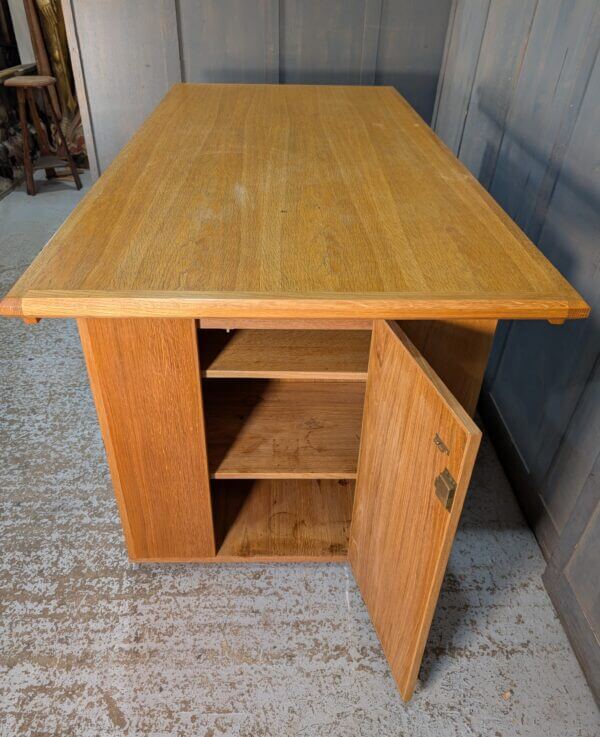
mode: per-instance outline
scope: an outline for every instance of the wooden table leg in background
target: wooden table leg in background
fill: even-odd
[[[180,560],[215,556],[215,549],[205,445],[196,326],[193,319],[78,319],[79,330],[130,557],[134,560]]]
[[[25,90],[21,88],[17,88],[17,98],[20,124],[22,133],[23,151],[23,163],[25,175],[27,191],[29,195],[35,195],[36,191],[34,182],[30,143],[29,131],[27,123],[26,104],[26,99]]]
[[[37,106],[33,88],[27,88],[25,91],[29,108],[33,123],[37,133],[40,152],[42,156],[51,156],[50,142],[44,128],[42,125]],[[47,180],[56,176],[56,172],[53,167],[50,167],[45,170]]]

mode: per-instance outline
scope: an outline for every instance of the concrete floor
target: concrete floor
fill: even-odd
[[[533,536],[524,521],[491,446],[484,441],[438,607],[415,697],[407,706],[400,699],[348,566],[342,565],[135,566],[127,561],[99,432],[74,322],[46,320],[34,328],[17,320],[0,320],[0,594],[2,607],[0,639],[0,735],[151,736],[197,735],[376,737],[389,735],[591,737],[600,734],[599,713],[540,580],[544,562]],[[18,190],[0,202],[0,291],[4,294],[80,198],[70,184],[51,183],[33,199]]]

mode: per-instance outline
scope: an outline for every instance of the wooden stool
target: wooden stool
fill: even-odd
[[[20,122],[22,130],[24,163],[27,191],[31,196],[36,194],[33,172],[40,169],[44,169],[48,179],[56,176],[55,167],[61,167],[68,164],[78,189],[82,187],[81,181],[74,161],[70,153],[55,110],[51,100],[48,88],[56,82],[55,78],[50,76],[15,76],[5,81],[5,87],[16,87]],[[39,89],[47,103],[48,110],[56,126],[60,145],[56,157],[51,154],[49,139],[41,123],[34,95],[34,89]],[[38,134],[41,156],[35,163],[32,162],[26,111],[26,99],[29,104],[32,120]]]

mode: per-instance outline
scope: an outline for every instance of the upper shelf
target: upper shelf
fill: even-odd
[[[366,381],[371,331],[301,330],[261,330],[243,329],[230,332],[219,330],[202,330],[199,336],[201,373],[204,378],[263,378],[312,379],[356,381]]]
[[[530,318],[561,319],[588,315],[586,303],[392,87],[341,86],[176,84],[0,304],[0,313],[36,317],[205,317],[411,319],[462,318]]]

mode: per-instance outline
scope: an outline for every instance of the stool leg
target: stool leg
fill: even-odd
[[[44,156],[51,154],[49,141],[45,130],[41,123],[33,91],[31,88],[26,90],[27,99],[32,119],[37,132],[40,145],[41,154]],[[55,168],[45,168],[46,177],[49,179],[56,176]]]
[[[74,161],[69,151],[66,140],[63,133],[57,116],[52,103],[49,92],[47,87],[44,87],[43,90],[47,97],[50,112],[57,129],[57,134],[64,150],[64,155],[67,160],[78,190],[82,188],[82,184]]]
[[[17,88],[17,97],[20,122],[22,131],[24,167],[25,173],[27,191],[29,195],[35,195],[36,191],[34,182],[28,129],[27,124],[26,105],[24,88]]]

